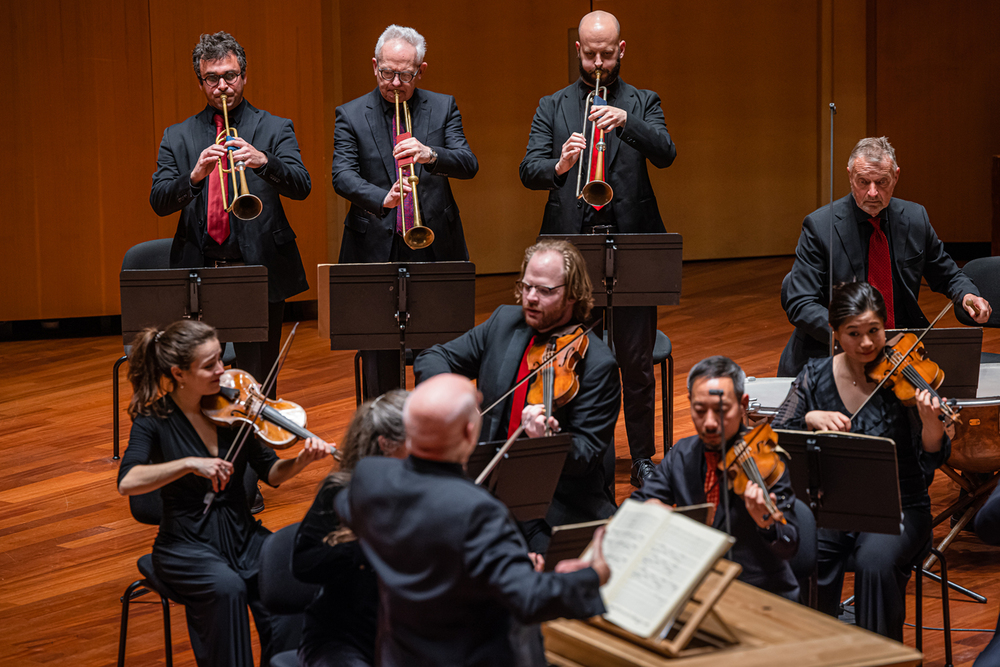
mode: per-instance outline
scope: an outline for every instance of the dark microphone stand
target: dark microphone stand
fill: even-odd
[[[723,405],[724,391],[716,389],[714,390],[709,390],[710,395],[718,396],[719,400],[719,413],[721,448],[721,453],[723,465],[722,478],[718,480],[725,519],[725,523],[726,533],[731,536],[731,521],[729,509],[728,480],[728,471],[725,467],[727,455],[727,442],[725,431],[724,404]]]

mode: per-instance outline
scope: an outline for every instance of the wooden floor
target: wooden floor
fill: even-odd
[[[121,592],[137,575],[135,560],[149,551],[157,528],[138,524],[130,517],[127,502],[114,491],[118,463],[112,460],[111,366],[123,350],[120,336],[0,343],[0,425],[4,431],[0,439],[0,664],[102,666],[116,662]],[[660,309],[659,325],[673,340],[675,364],[674,438],[692,434],[683,379],[693,363],[710,354],[724,354],[736,359],[750,376],[775,376],[779,354],[791,330],[777,300],[781,279],[791,265],[791,257],[685,264],[682,305]],[[331,352],[318,336],[315,321],[303,322],[279,383],[280,394],[305,406],[312,430],[333,441],[341,436],[355,406],[351,352]],[[966,532],[947,551],[952,580],[988,596],[988,604],[975,604],[956,594],[951,601],[953,628],[995,628],[1000,597],[1000,553]],[[272,530],[301,519],[326,468],[317,465],[277,490],[265,488],[266,508],[259,518]],[[134,665],[163,664],[161,617],[158,604],[134,605],[129,634],[128,664]],[[499,303],[512,303],[512,276],[492,276],[477,280],[477,322],[482,322]],[[982,632],[954,632],[956,665],[969,665],[992,635]],[[174,606],[172,620],[176,665],[193,665],[182,608]],[[631,492],[627,481],[628,455],[623,423],[618,426],[618,499]],[[936,509],[944,506],[957,495],[957,487],[939,472],[931,492]],[[943,665],[942,632],[925,631],[927,665]],[[939,591],[929,588],[925,625],[940,627]],[[921,301],[925,313],[936,313],[944,303],[941,297],[925,291]],[[1000,352],[1000,330],[987,330],[985,349]],[[122,373],[122,406],[130,396]],[[128,421],[122,410],[123,439],[127,439]],[[906,643],[913,645],[913,629],[906,629]],[[914,618],[911,594],[908,620]],[[943,324],[956,325],[951,314]]]

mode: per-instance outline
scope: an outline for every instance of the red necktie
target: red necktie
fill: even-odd
[[[525,382],[515,389],[511,411],[511,418],[509,424],[507,438],[511,437],[521,424],[521,418],[523,410],[525,406],[527,394],[530,382]],[[529,341],[522,358],[517,377],[518,382],[528,375],[528,353],[531,349],[535,339],[534,335]]]
[[[880,292],[883,297],[887,313],[886,329],[894,329],[894,319],[893,296],[891,262],[887,238],[880,226],[880,221],[878,217],[868,219],[874,227],[869,242],[868,259],[868,282]]]
[[[207,231],[210,237],[220,245],[227,239],[230,233],[229,214],[225,209],[222,190],[226,183],[220,177],[219,169],[215,168],[210,173],[208,186]],[[216,113],[214,117],[217,135],[224,130],[223,116]]]
[[[405,195],[402,199],[400,206],[397,206],[396,232],[401,235],[414,226],[414,209],[412,193]],[[410,132],[400,132],[400,119],[395,117],[392,123],[393,135],[393,142],[394,146],[400,142],[412,136]],[[401,161],[395,161],[396,171],[398,177],[400,167],[415,164],[413,158],[405,158]],[[411,170],[403,169],[404,179],[407,173]],[[404,215],[405,217],[406,229],[404,229]]]
[[[714,506],[718,505],[720,498],[720,492],[718,480],[718,465],[721,457],[720,452],[712,450],[706,449],[704,451],[706,462],[706,473],[704,485],[704,490],[706,498],[706,502],[710,503]]]

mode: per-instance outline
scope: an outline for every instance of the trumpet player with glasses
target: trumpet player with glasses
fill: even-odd
[[[461,116],[454,97],[417,88],[427,68],[425,38],[412,28],[390,25],[378,38],[371,63],[376,87],[365,95],[336,108],[332,178],[335,191],[351,203],[345,219],[339,263],[462,261],[469,259],[459,210],[451,190],[451,179],[472,179],[480,166],[465,137]],[[373,398],[399,386],[398,351],[362,351],[366,398]]]
[[[577,49],[580,77],[564,89],[541,99],[533,117],[526,153],[520,165],[520,179],[528,189],[549,191],[540,229],[540,234],[581,234],[603,228],[622,233],[661,233],[666,232],[648,174],[648,163],[659,169],[670,167],[677,153],[666,125],[658,94],[634,87],[620,79],[620,68],[626,49],[618,21],[611,13],[596,11],[585,15],[579,23]],[[656,307],[615,307],[614,346],[620,368],[627,435],[632,460],[631,483],[637,487],[653,471],[655,390],[652,358],[657,318]]]
[[[309,288],[293,231],[283,209],[280,197],[303,201],[311,191],[311,179],[301,159],[292,122],[252,106],[243,96],[248,74],[245,50],[231,34],[220,32],[202,35],[191,56],[198,86],[208,102],[204,109],[186,120],[166,128],[161,141],[150,196],[151,206],[159,217],[181,212],[170,253],[171,268],[262,265],[268,269],[269,339],[263,343],[235,343],[238,367],[263,381],[278,355],[285,300]]]

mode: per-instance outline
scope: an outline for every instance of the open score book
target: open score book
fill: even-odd
[[[611,578],[600,590],[608,611],[603,618],[640,637],[649,638],[659,635],[670,626],[705,576],[736,540],[726,534],[659,505],[626,499],[608,524],[603,542],[603,555],[611,570]]]

